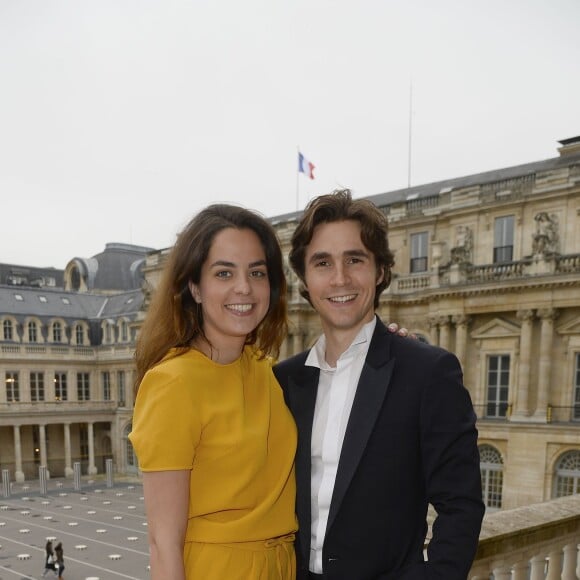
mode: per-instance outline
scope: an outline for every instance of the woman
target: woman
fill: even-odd
[[[131,437],[143,475],[145,503],[148,518],[152,579],[257,580],[292,580],[295,576],[293,541],[297,525],[294,513],[295,487],[293,465],[296,443],[296,429],[271,370],[269,355],[276,356],[286,330],[286,289],[281,252],[274,231],[267,221],[247,209],[226,205],[212,205],[197,215],[177,238],[142,328],[136,350],[138,388]]]
[[[54,572],[56,569],[55,565],[55,561],[52,541],[48,540],[45,546],[45,560],[44,569],[41,576],[44,577],[50,571]]]
[[[58,575],[58,580],[63,580],[63,573],[65,568],[62,544],[60,541],[55,547],[56,568]]]

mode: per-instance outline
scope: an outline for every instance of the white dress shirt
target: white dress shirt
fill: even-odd
[[[322,573],[322,549],[327,526],[328,516],[343,442],[357,387],[367,354],[369,346],[376,324],[376,317],[363,326],[350,346],[340,357],[335,368],[330,367],[325,359],[326,341],[324,334],[319,338],[307,357],[305,365],[318,367],[320,371],[311,442],[311,524],[310,571],[318,574]]]

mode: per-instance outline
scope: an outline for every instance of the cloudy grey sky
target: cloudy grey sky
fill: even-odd
[[[161,248],[172,244],[176,233],[197,210],[214,201],[236,202],[272,216],[297,209],[297,146],[316,166],[314,181],[299,176],[299,207],[312,196],[342,186],[350,186],[358,197],[406,187],[408,167],[409,87],[413,85],[411,184],[419,184],[557,156],[557,140],[580,135],[580,0],[98,0],[0,0],[0,262],[63,268],[73,256],[88,257],[103,251],[106,242],[127,242]]]

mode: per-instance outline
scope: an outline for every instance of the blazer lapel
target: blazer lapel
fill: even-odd
[[[357,388],[345,435],[337,472],[329,514],[327,530],[332,526],[366,446],[382,407],[392,374],[395,362],[394,358],[390,361],[390,342],[391,338],[381,321],[377,319],[377,323]]]
[[[311,513],[311,443],[312,431],[319,376],[319,369],[303,365],[297,373],[289,377],[287,390],[289,406],[295,419],[298,431],[298,442],[295,462],[297,486],[296,511],[298,516],[300,545],[304,561],[308,562],[310,557]]]

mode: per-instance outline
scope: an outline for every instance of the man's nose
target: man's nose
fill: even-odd
[[[344,265],[340,264],[335,267],[331,281],[333,285],[341,286],[346,284],[348,277],[348,275]]]

